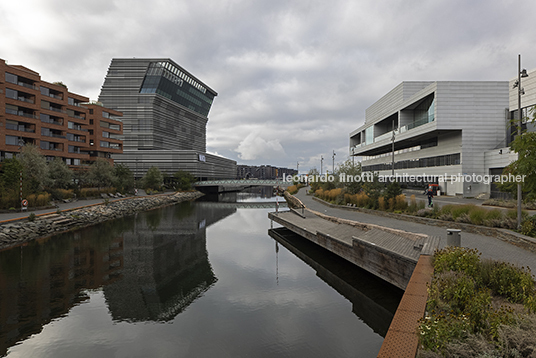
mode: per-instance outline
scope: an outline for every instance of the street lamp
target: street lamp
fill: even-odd
[[[334,150],[333,151],[333,156],[332,154],[333,164],[333,174],[332,172],[333,176],[335,174],[334,165],[334,161],[336,154]]]
[[[521,56],[519,53],[518,58],[518,80],[514,83],[513,88],[517,87],[518,91],[518,117],[517,136],[519,137],[521,134],[522,124],[521,99],[521,95],[524,94],[524,90],[521,86],[521,78],[525,78],[529,76],[528,75],[526,69],[521,69]],[[522,190],[521,183],[518,182],[517,187],[517,222],[518,230],[521,226],[522,207]]]
[[[320,175],[322,175],[323,169],[323,161],[324,159],[322,155],[321,157],[321,170]]]
[[[395,132],[394,125],[395,127],[394,120],[393,119],[392,126],[392,176],[394,179],[395,172],[394,174],[395,168],[395,158],[394,160],[395,154],[395,148],[394,150],[395,144]]]

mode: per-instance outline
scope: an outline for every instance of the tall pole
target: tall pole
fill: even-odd
[[[517,130],[517,136],[520,137],[521,135],[522,122],[521,105],[521,94],[522,90],[521,83],[521,56],[519,53],[518,58],[518,121],[519,119]],[[517,224],[518,230],[521,226],[522,207],[522,192],[521,183],[518,182],[517,187]]]
[[[394,121],[393,119],[392,126],[392,176],[394,179],[395,171],[395,158],[394,160],[395,153],[394,146],[395,138]]]
[[[321,157],[321,170],[320,175],[322,175],[323,169],[323,159],[324,159],[322,155]]]
[[[334,166],[334,162],[335,156],[336,154],[334,150],[333,151],[333,155],[332,157],[333,161],[333,165],[332,163],[333,167],[332,170],[333,168],[333,173],[331,174],[335,174]]]

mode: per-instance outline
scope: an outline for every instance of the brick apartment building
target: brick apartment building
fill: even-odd
[[[106,108],[95,102],[90,103],[89,98],[69,92],[66,86],[60,83],[50,83],[41,80],[39,73],[18,65],[8,65],[0,58],[0,162],[13,156],[20,151],[22,145],[30,143],[36,145],[49,161],[59,156],[71,168],[79,168],[99,158],[108,159],[112,164],[111,154],[122,153],[122,142],[119,138],[122,134],[121,112]]]

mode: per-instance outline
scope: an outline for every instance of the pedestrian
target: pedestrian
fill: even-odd
[[[431,187],[429,187],[425,194],[428,198],[428,207],[433,207],[432,199],[433,197],[433,191]]]

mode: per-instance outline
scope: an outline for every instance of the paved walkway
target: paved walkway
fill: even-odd
[[[436,196],[433,198],[433,202],[441,206],[449,204],[459,205],[470,204],[476,205],[489,210],[493,209],[497,209],[502,211],[515,210],[517,209],[513,208],[507,208],[495,206],[483,205],[485,200],[472,198],[464,198],[453,196],[447,196],[443,195],[441,196]],[[411,195],[415,195],[416,202],[424,202],[427,204],[428,200],[426,195],[424,195],[422,191],[410,189],[406,189],[402,191],[406,196],[406,200],[409,202]],[[530,215],[536,215],[536,210],[530,210],[522,209]]]
[[[392,228],[404,230],[409,232],[420,233],[440,237],[440,247],[446,246],[446,230],[438,227],[389,218],[370,214],[329,207],[319,202],[313,200],[312,196],[304,194],[306,190],[302,189],[296,195],[304,204],[307,208],[340,218],[379,225]],[[507,243],[499,239],[487,236],[462,232],[461,241],[463,247],[476,248],[481,252],[483,257],[506,261],[522,266],[529,266],[534,273],[536,270],[536,254]]]
[[[57,209],[63,210],[72,209],[80,207],[87,206],[104,202],[103,198],[97,198],[99,199],[79,200],[67,203],[57,203],[58,208],[53,208],[24,212],[4,213],[0,213],[0,224],[5,221],[26,218],[32,213],[35,213],[35,215],[50,213],[56,213]],[[138,196],[145,196],[146,194],[143,190],[139,189]],[[110,200],[114,200],[112,197]]]

